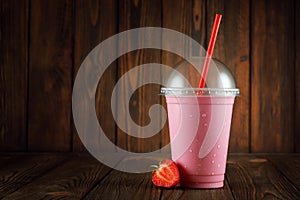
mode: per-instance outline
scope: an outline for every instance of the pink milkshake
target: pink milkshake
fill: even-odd
[[[201,89],[197,88],[163,88],[162,91],[166,97],[170,134],[172,159],[178,164],[181,176],[180,185],[184,187],[199,188],[218,188],[223,186],[224,177],[226,165],[227,154],[232,112],[235,96],[239,94],[239,89],[215,89],[205,88]]]

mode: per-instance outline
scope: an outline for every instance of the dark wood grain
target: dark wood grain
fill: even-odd
[[[197,41],[200,45],[204,47],[204,49],[205,49],[207,45],[206,43],[207,41],[206,40],[208,36],[207,33],[207,20],[206,1],[204,0],[194,0],[192,6],[192,11],[193,15],[192,18],[192,22],[193,22],[191,26],[192,28],[191,33],[192,38]],[[192,56],[195,57],[199,56],[203,56],[204,54],[205,53],[200,50],[197,51],[197,50],[193,48]]]
[[[104,40],[117,33],[117,4],[115,0],[111,1],[95,1],[91,0],[87,1],[77,0],[75,3],[75,27],[74,44],[75,48],[74,57],[74,78],[80,66],[84,59],[93,48]],[[115,136],[115,125],[110,108],[111,94],[116,81],[117,67],[114,62],[103,74],[98,86],[96,94],[96,111],[100,125],[108,138],[114,143],[116,139]],[[75,129],[73,129],[73,151],[83,151],[84,149]],[[85,120],[89,120],[89,116],[85,116]]]
[[[237,87],[240,89],[241,94],[235,101],[231,126],[231,131],[229,149],[230,152],[249,152],[249,134],[250,126],[249,128],[250,106],[250,31],[250,5],[249,0],[231,0],[227,1],[208,1],[207,7],[208,25],[207,29],[208,41],[211,34],[213,24],[216,12],[223,15],[214,51],[213,56],[223,62],[227,66],[228,66],[235,78]]]
[[[198,1],[194,1],[194,9],[193,6],[192,1],[188,1],[178,0],[174,1],[170,0],[166,0],[162,2],[163,4],[163,11],[162,9],[163,21],[162,26],[165,28],[171,29],[187,35],[191,37],[193,31],[195,39],[197,38],[203,40],[199,41],[200,45],[204,41],[202,32],[206,29],[203,26],[203,10],[204,2]],[[173,67],[179,62],[183,59],[175,54],[170,54],[169,52],[163,51],[162,54],[162,63],[167,65]],[[185,44],[186,42],[182,39],[178,41],[178,38],[174,38],[174,41]],[[173,45],[163,41],[164,48],[169,47],[167,46]],[[183,50],[179,49],[185,55],[191,52],[183,52]],[[193,13],[198,16],[197,22],[194,15],[193,17]],[[192,30],[192,26],[195,28]],[[189,45],[188,43],[185,45]]]
[[[202,199],[233,199],[229,186],[226,180],[225,180],[223,188],[215,189],[197,189],[181,188],[177,188],[170,190],[163,190],[162,193],[161,199],[167,199],[165,200],[172,199],[187,199],[191,200]]]
[[[296,47],[295,58],[295,75],[294,73],[295,79],[295,89],[296,93],[295,102],[295,122],[294,120],[295,126],[295,132],[294,130],[295,136],[294,144],[295,148],[295,152],[300,152],[300,122],[300,95],[300,80],[299,76],[300,72],[300,3],[299,1],[295,1],[296,6],[294,7],[296,8],[295,11],[295,39],[296,39],[295,43]]]
[[[204,45],[205,41],[205,33],[206,29],[205,18],[205,1],[203,0],[190,1],[178,0],[174,1],[170,0],[163,1],[162,12],[163,19],[162,20],[162,27],[170,29],[177,31],[195,39],[196,41],[202,45]],[[167,41],[174,41],[186,48],[178,49],[177,50],[187,57],[198,57],[202,52],[194,47],[182,38],[172,38],[171,39],[169,35],[165,36],[163,37],[167,37],[170,39]],[[166,51],[162,51],[162,64],[166,65],[170,67],[174,68],[184,59],[178,55]],[[161,140],[162,146],[166,145],[170,143],[169,134],[169,128],[167,123],[162,130]],[[164,41],[161,42],[164,48],[172,47],[172,43]],[[166,101],[163,96],[160,103],[166,107]],[[163,76],[168,77],[168,72],[162,71]],[[191,51],[185,52],[187,46],[187,49],[194,49],[195,51]]]
[[[284,174],[296,187],[297,185],[298,190],[300,190],[300,162],[299,155],[290,155],[282,154],[280,155],[273,155],[267,156],[267,159],[271,161],[275,166],[276,169],[280,170],[282,174]]]
[[[93,185],[108,173],[109,173],[110,169],[99,162],[90,156],[86,155],[80,155],[76,156],[72,156],[65,162],[49,172],[43,176],[42,176],[9,195],[3,199],[59,199],[63,198],[74,199],[79,199],[85,195],[90,189]]]
[[[0,198],[2,198],[17,190],[25,185],[29,183],[39,176],[40,176],[63,161],[66,157],[63,155],[53,155],[45,154],[43,155],[31,155],[27,156],[17,155],[12,156],[13,158],[6,163],[0,167]]]
[[[0,3],[0,55],[0,105],[0,151],[11,151],[26,150],[26,141],[27,99],[27,84],[28,76],[27,78],[28,66],[28,1],[26,0],[21,2],[16,0],[12,1],[1,0]]]
[[[128,0],[119,2],[119,32],[139,27],[146,27],[148,26],[157,27],[161,26],[161,1],[157,0],[153,1],[139,0],[133,1]],[[146,74],[143,70],[139,70],[132,79],[127,81],[124,87],[125,91],[124,97],[129,95],[127,91],[137,89],[130,98],[129,109],[132,120],[139,126],[145,126],[150,123],[149,112],[149,108],[154,104],[160,104],[159,92],[160,86],[152,84],[137,88],[137,82],[141,80],[146,76],[151,78],[156,74]],[[131,69],[139,65],[147,63],[160,63],[161,57],[160,50],[142,49],[129,53],[128,53],[118,59],[118,78],[119,78]],[[118,146],[124,149],[135,152],[147,152],[156,150],[160,148],[160,134],[147,138],[133,137],[124,132],[120,128],[117,131],[117,142]],[[130,44],[131,40],[127,45],[124,41],[120,41],[119,47],[125,47]],[[122,109],[128,105],[124,105],[128,102],[123,101],[119,106],[118,109]],[[126,126],[130,126],[129,119],[123,119]],[[140,130],[138,130],[138,135],[142,134]],[[119,95],[120,99],[121,95]]]
[[[266,0],[264,1],[252,1],[251,24],[252,28],[251,33],[251,44],[252,48],[251,55],[251,145],[251,151],[256,152],[292,152],[294,143],[294,112],[295,106],[294,102],[295,98],[294,75],[294,53],[295,47],[294,42],[294,1],[272,1]]]
[[[99,43],[118,32],[139,27],[152,26],[170,28],[191,36],[206,48],[208,42],[215,13],[222,13],[223,17],[213,56],[224,62],[233,73],[242,96],[236,98],[233,115],[229,152],[300,152],[300,121],[300,82],[298,76],[300,72],[299,11],[299,2],[294,0],[279,1],[263,0],[259,1],[241,0],[214,1],[200,0],[187,1],[179,0],[159,0],[153,1],[139,0],[117,1],[48,0],[16,1],[0,0],[0,94],[0,151],[84,151],[83,146],[72,123],[71,104],[72,85],[81,63],[87,54]],[[116,128],[110,110],[110,95],[114,84],[124,73],[138,65],[149,62],[161,62],[172,67],[183,58],[171,53],[151,50],[142,50],[126,54],[108,68],[99,83],[96,95],[96,110],[99,122],[110,140],[125,149],[138,152],[145,152],[158,149],[169,143],[168,127],[167,123],[160,133],[148,139],[137,139],[130,136]],[[156,85],[148,85],[136,90],[130,101],[131,116],[138,125],[145,126],[150,122],[148,112],[151,105],[158,102],[165,106],[165,99],[156,97],[160,87]],[[138,79],[134,76],[127,88],[133,88]],[[199,52],[189,52],[193,56],[197,56]],[[141,78],[145,75],[141,72]]]
[[[87,195],[85,199],[152,199],[159,199],[160,197],[161,190],[153,185],[151,181],[151,173],[134,174],[117,171],[114,171],[107,176]]]
[[[256,188],[251,177],[252,176],[248,174],[247,170],[240,166],[240,164],[231,160],[231,156],[229,156],[226,167],[226,171],[225,175],[230,185],[231,190],[235,198],[250,199],[255,199],[255,194]]]
[[[0,162],[5,161],[5,165],[0,165],[0,198],[5,199],[111,199],[217,199],[300,199],[299,179],[300,173],[300,154],[229,154],[227,165],[225,183],[224,188],[214,189],[196,189],[176,187],[169,189],[155,187],[151,181],[151,173],[145,173],[135,174],[118,171],[105,166],[87,154],[67,154],[47,153],[39,154],[17,153],[1,154],[0,155]]]
[[[178,0],[174,1],[170,0],[165,0],[167,1],[163,1],[163,8],[162,12],[163,18],[163,22],[162,27],[177,31],[195,39],[199,43],[202,45],[205,43],[205,29],[206,31],[205,22],[205,2],[200,0],[194,1],[188,1]],[[162,63],[169,66],[174,68],[178,63],[184,59],[177,55],[163,50],[162,55]],[[184,55],[190,58],[193,56],[198,57],[201,52],[185,52],[186,49],[176,49]],[[170,41],[174,40],[174,42],[181,44],[184,48],[185,46],[189,47],[191,44],[188,43],[188,41],[184,41],[184,38],[180,39],[172,37]],[[163,42],[163,47],[166,48],[173,45],[165,41],[161,41]]]
[[[28,102],[29,106],[28,117],[28,149],[31,151],[70,151],[71,137],[71,97],[72,63],[72,8],[73,6],[71,1],[62,1],[58,0],[52,1],[32,0],[30,7],[30,51],[29,80],[29,97]]]
[[[263,156],[259,156],[242,154],[240,155],[231,155],[228,160],[227,167],[226,176],[235,199],[295,199],[299,199],[300,195],[300,191],[285,177]]]

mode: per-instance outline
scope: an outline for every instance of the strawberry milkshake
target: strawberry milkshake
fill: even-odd
[[[206,96],[202,94],[199,96],[186,96],[166,95],[166,99],[167,103],[171,145],[172,158],[178,165],[181,177],[180,185],[185,187],[198,188],[217,188],[223,186],[227,155],[229,136],[233,105],[235,96],[227,96],[231,93],[238,92],[234,90],[227,90],[226,96]]]

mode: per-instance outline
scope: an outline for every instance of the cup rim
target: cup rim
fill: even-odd
[[[180,88],[174,87],[170,88],[162,87],[160,93],[161,91],[160,95],[167,96],[239,96],[240,94],[240,90],[237,88],[189,88],[191,87]]]

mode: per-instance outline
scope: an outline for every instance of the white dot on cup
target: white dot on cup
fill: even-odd
[[[188,151],[192,153],[193,152],[191,148],[190,150]]]
[[[220,165],[220,164],[217,165],[219,169]]]
[[[204,114],[200,115],[204,118],[206,117],[206,113],[202,113]]]
[[[213,160],[211,162],[213,165],[215,161]]]
[[[218,150],[221,146],[219,145],[217,146]]]
[[[204,123],[204,126],[208,126],[208,124],[206,123]]]
[[[214,172],[212,172],[211,175],[214,175]]]
[[[216,157],[216,154],[214,154],[213,157]]]

